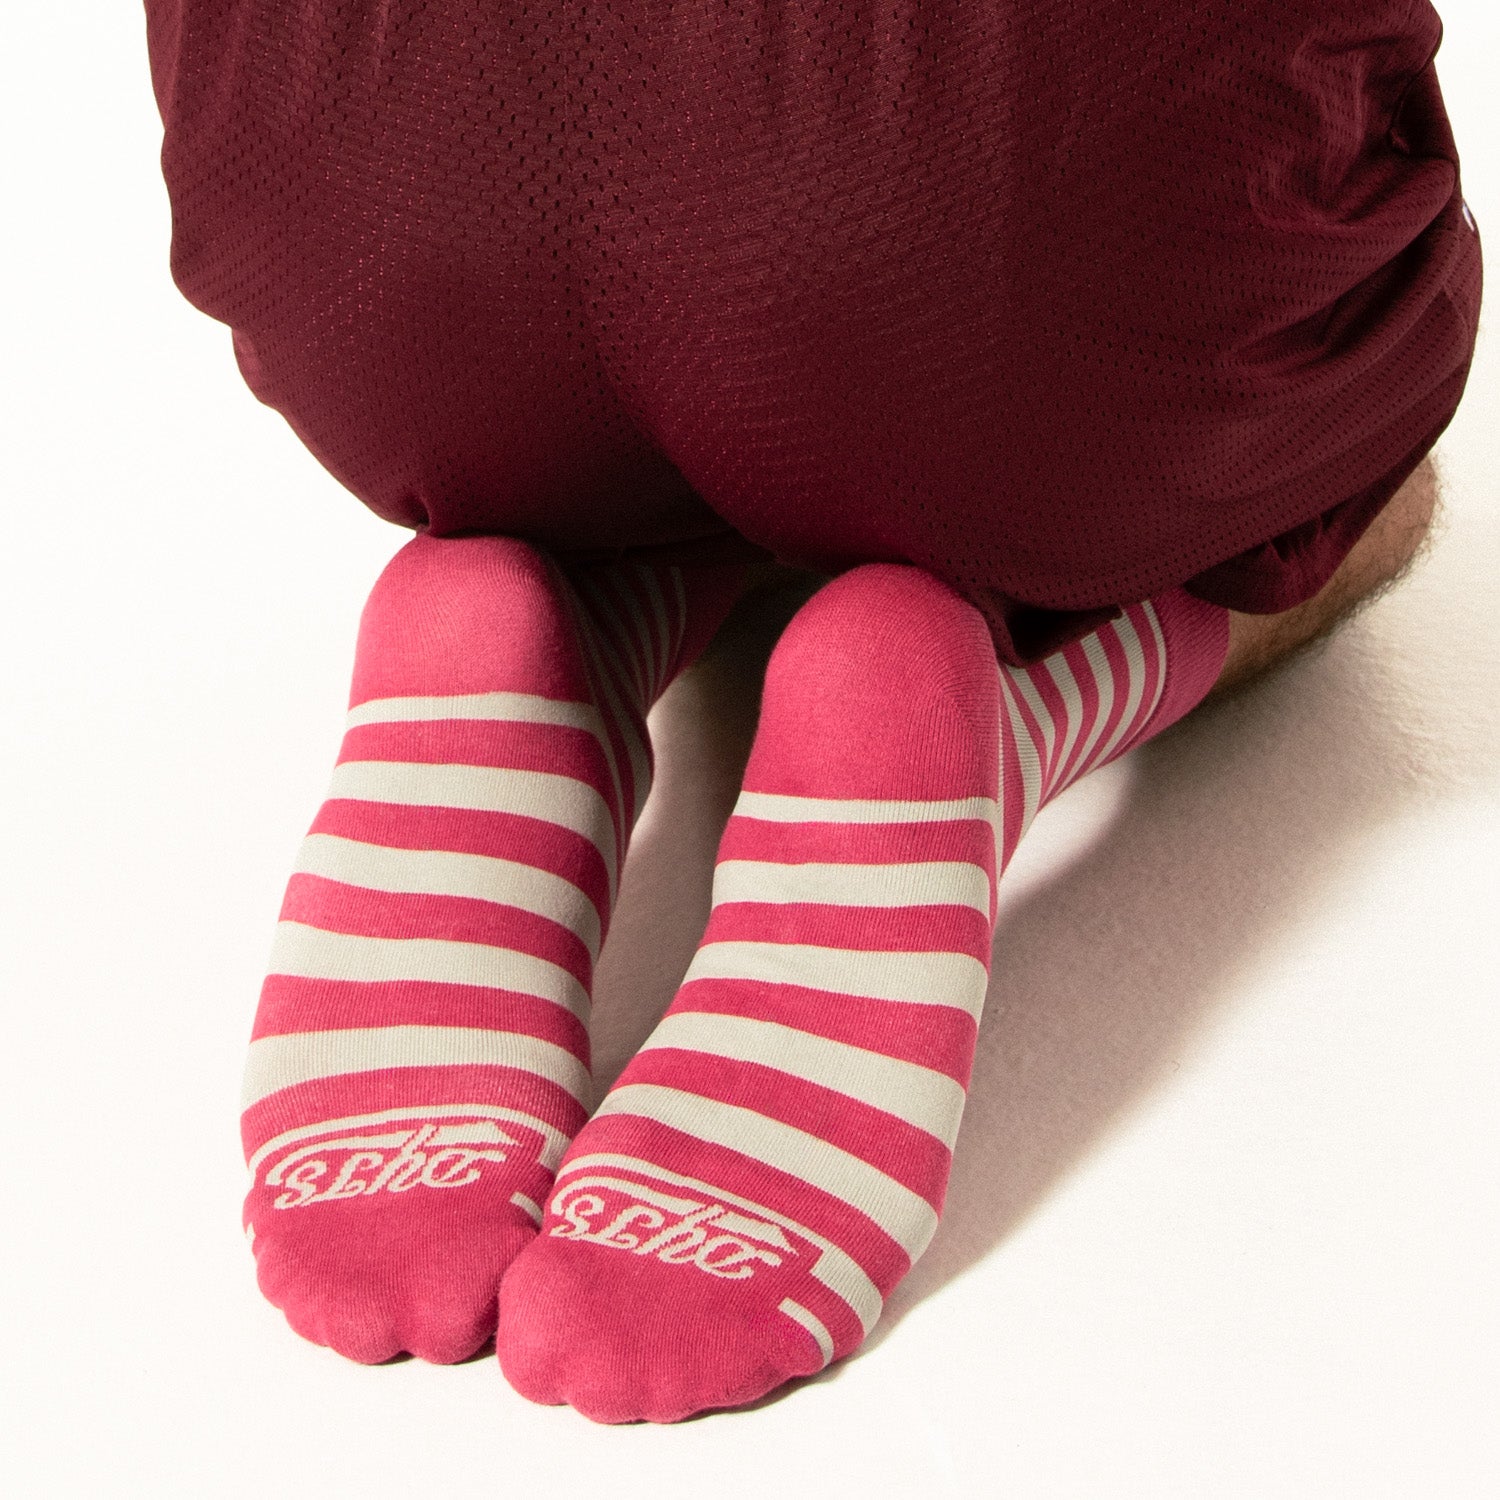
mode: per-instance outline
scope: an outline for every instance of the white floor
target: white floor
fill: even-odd
[[[1500,348],[1485,336],[1464,407],[1438,450],[1450,484],[1445,532],[1422,570],[1317,656],[1085,781],[1044,813],[1008,876],[981,1052],[943,1228],[862,1355],[761,1409],[667,1428],[608,1429],[519,1399],[493,1365],[358,1367],[296,1338],[259,1298],[237,1221],[242,1185],[235,1116],[241,1058],[284,879],[338,747],[356,615],[375,573],[405,536],[363,511],[239,383],[226,332],[184,303],[167,277],[168,220],[138,7],[76,0],[6,17],[9,364],[4,632],[0,1242],[0,1486],[11,1496],[352,1496],[612,1494],[620,1500],[873,1495],[1071,1497],[1486,1497],[1500,1494],[1500,1176],[1500,442]],[[599,999],[603,1072],[617,1068],[670,996],[706,911],[707,873],[746,719],[712,740],[693,729],[691,680],[661,707],[661,777],[639,837]],[[1480,227],[1500,227],[1500,24],[1487,0],[1450,0],[1441,71]]]

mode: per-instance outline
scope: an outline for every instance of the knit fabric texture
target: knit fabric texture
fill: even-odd
[[[178,287],[195,306],[229,326],[242,375],[340,482],[386,519],[439,536],[490,532],[582,554],[737,535],[787,561],[835,572],[868,562],[915,563],[980,607],[1003,661],[1029,663],[1170,586],[1253,613],[1287,608],[1313,595],[1453,418],[1472,359],[1481,290],[1481,250],[1433,64],[1442,26],[1428,0],[1103,0],[748,3],[744,0],[381,0],[144,0]]]

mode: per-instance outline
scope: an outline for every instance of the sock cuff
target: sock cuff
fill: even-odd
[[[1151,600],[1166,642],[1166,683],[1150,728],[1153,736],[1184,716],[1205,697],[1217,681],[1227,658],[1229,642],[1229,611],[1224,607],[1198,599],[1179,586]]]

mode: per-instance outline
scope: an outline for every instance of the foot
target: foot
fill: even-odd
[[[912,569],[870,566],[830,582],[788,627],[769,665],[761,720],[742,795],[720,847],[710,925],[672,1008],[565,1156],[539,1239],[519,1256],[502,1286],[498,1353],[508,1379],[534,1401],[567,1402],[597,1421],[674,1421],[702,1410],[743,1404],[854,1349],[936,1227],[986,983],[993,910],[998,708],[995,659],[981,616],[945,587]]]
[[[318,814],[288,888],[247,1065],[243,1133],[253,1181],[244,1209],[263,1291],[299,1333],[356,1360],[378,1363],[404,1351],[438,1363],[468,1358],[492,1336],[500,1275],[535,1233],[556,1165],[591,1104],[587,1023],[590,985],[630,832],[651,773],[644,713],[680,665],[694,615],[722,613],[733,594],[688,584],[676,569],[616,563],[568,577],[533,548],[499,537],[415,538],[387,566],[363,614],[348,726],[329,799]]]
[[[877,564],[842,574],[797,615],[773,655],[745,788],[720,847],[709,928],[669,1012],[562,1159],[540,1236],[519,1255],[502,1284],[496,1349],[510,1383],[536,1402],[568,1403],[598,1422],[675,1421],[701,1411],[743,1405],[856,1349],[936,1229],[968,1081],[991,949],[996,879],[1034,812],[1066,784],[1170,723],[1208,690],[1224,657],[1224,612],[1181,595],[1141,607],[1029,669],[999,669],[979,613],[918,570]]]

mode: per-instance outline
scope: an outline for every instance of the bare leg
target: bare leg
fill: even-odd
[[[1233,695],[1278,666],[1329,638],[1337,627],[1378,599],[1409,573],[1414,562],[1423,554],[1439,504],[1439,477],[1430,456],[1419,466],[1374,521],[1323,589],[1313,598],[1291,610],[1269,616],[1230,611],[1230,651],[1219,679],[1206,702]]]

